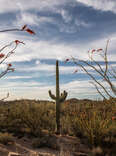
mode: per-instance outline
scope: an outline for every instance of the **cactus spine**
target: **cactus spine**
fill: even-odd
[[[59,63],[57,59],[56,61],[56,96],[52,94],[50,90],[49,91],[49,95],[54,101],[55,99],[56,105],[56,133],[59,134],[60,134],[61,125],[60,122],[60,115],[61,107],[61,103],[64,102],[67,96],[67,92],[65,90],[63,93],[62,92],[60,96],[59,80]]]

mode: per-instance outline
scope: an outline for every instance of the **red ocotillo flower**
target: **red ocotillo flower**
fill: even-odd
[[[104,50],[101,48],[97,49],[98,50],[95,49],[91,50],[91,53],[98,52]]]
[[[96,50],[98,51],[97,52],[104,50],[101,48]]]
[[[23,31],[25,31],[32,35],[32,34],[35,35],[35,32],[27,27],[27,25],[25,25],[20,29]]]
[[[78,70],[76,70],[73,72],[74,74],[78,72]]]
[[[35,32],[32,30],[28,28],[24,31],[26,31],[31,34],[35,35]]]
[[[13,65],[10,63],[9,62],[8,67],[11,67]]]
[[[92,53],[96,51],[94,48],[91,52]]]
[[[67,63],[69,61],[68,57],[64,62],[65,63]]]
[[[4,57],[5,56],[2,52],[0,55],[0,59]]]
[[[20,44],[18,43],[25,44],[24,42],[17,40],[13,41],[17,44],[16,45]]]

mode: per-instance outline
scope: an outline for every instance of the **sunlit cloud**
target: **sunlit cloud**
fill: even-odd
[[[78,2],[82,3],[86,5],[94,8],[95,9],[101,10],[104,11],[111,11],[115,13],[116,13],[116,1],[112,0],[99,0],[95,1],[91,0],[75,0]]]

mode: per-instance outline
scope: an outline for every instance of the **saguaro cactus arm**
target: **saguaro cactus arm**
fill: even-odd
[[[56,96],[52,94],[51,90],[49,90],[49,96],[54,100],[56,100]]]
[[[68,94],[65,90],[62,94],[61,92],[60,101],[60,102],[64,102]]]

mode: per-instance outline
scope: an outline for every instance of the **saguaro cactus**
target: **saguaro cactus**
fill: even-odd
[[[64,102],[67,96],[67,92],[65,90],[63,93],[62,92],[60,96],[59,82],[59,64],[57,59],[56,61],[56,96],[52,94],[50,90],[49,91],[49,95],[54,101],[55,99],[56,105],[56,133],[59,134],[60,134],[61,125],[60,122],[60,115],[61,107],[61,103]]]

